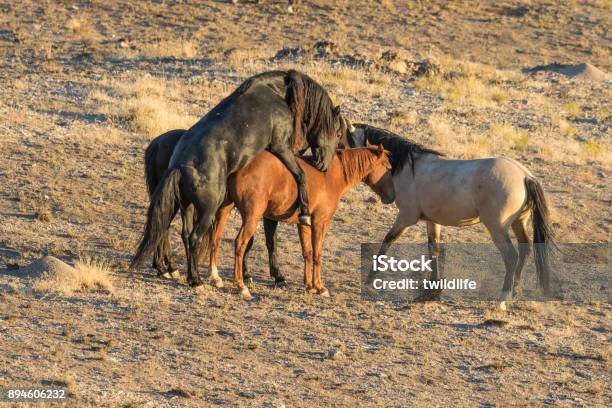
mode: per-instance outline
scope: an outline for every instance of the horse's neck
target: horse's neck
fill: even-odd
[[[362,181],[372,169],[373,159],[367,156],[367,162],[360,165],[355,166],[354,162],[363,158],[365,156],[359,156],[354,153],[343,160],[339,158],[340,172],[336,175],[335,179],[340,192],[340,197],[344,196],[349,191]],[[351,153],[346,152],[347,155]],[[350,168],[348,170],[345,166]]]
[[[404,172],[409,172],[411,177],[415,177],[419,172],[423,166],[425,166],[430,163],[442,160],[438,155],[430,153],[420,153],[414,155],[414,164],[411,169],[411,167],[407,165],[400,174]]]

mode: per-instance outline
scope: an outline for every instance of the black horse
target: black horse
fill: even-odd
[[[176,129],[158,136],[150,142],[145,151],[145,178],[151,200],[156,189],[169,165],[173,152],[180,139],[187,130],[183,129]],[[157,270],[158,276],[169,278],[176,277],[177,268],[174,262],[167,230],[163,238],[154,253],[152,267]],[[276,256],[275,233],[278,223],[274,220],[264,218],[264,228],[269,259],[270,274],[275,280],[275,286],[281,286],[285,284],[285,278],[280,272]],[[247,246],[243,261],[244,281],[250,280],[251,276],[248,271],[247,256],[253,245],[252,237]],[[201,253],[198,260],[202,261]]]
[[[173,152],[169,167],[155,191],[148,210],[146,227],[131,266],[135,267],[160,244],[176,212],[180,207],[183,224],[182,237],[188,259],[188,281],[191,286],[200,286],[202,282],[197,271],[197,259],[204,239],[208,237],[217,210],[225,200],[228,176],[248,164],[254,156],[266,149],[277,155],[298,182],[298,203],[300,210],[300,223],[310,224],[304,172],[297,163],[295,154],[304,152],[310,146],[313,156],[313,164],[319,171],[326,171],[332,160],[339,136],[347,134],[338,107],[334,108],[330,97],[322,87],[306,75],[295,71],[273,71],[260,74],[249,78],[184,134]]]

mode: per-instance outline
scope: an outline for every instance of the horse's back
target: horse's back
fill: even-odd
[[[514,212],[523,205],[525,198],[524,180],[527,174],[515,161],[504,158],[490,158],[467,160],[450,160],[438,158],[417,162],[414,182],[408,170],[402,177],[407,186],[406,193],[400,193],[399,206],[407,206],[415,197],[424,218],[445,225],[468,225],[478,222],[481,218],[505,217]]]

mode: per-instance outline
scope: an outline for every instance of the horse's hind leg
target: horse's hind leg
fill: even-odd
[[[222,238],[225,226],[234,206],[233,203],[223,206],[217,211],[216,224],[211,240],[210,260],[209,264],[210,268],[209,280],[213,283],[216,288],[223,288],[223,282],[218,273],[218,263],[217,261]],[[205,253],[200,253],[200,259],[206,255]]]
[[[164,241],[162,241],[157,247],[154,252],[153,257],[152,267],[157,271],[157,276],[159,277],[170,278],[167,268],[166,264],[164,261]]]
[[[206,246],[210,238],[210,229],[214,220],[218,204],[215,206],[213,202],[213,208],[205,208],[201,205],[199,205],[195,215],[195,222],[192,230],[188,237],[189,245],[188,268],[188,283],[193,287],[201,286],[202,284],[198,271],[198,261],[204,240],[206,240]]]
[[[428,221],[427,224],[428,248],[429,256],[432,260],[432,270],[430,276],[430,281],[439,281],[441,277],[440,274],[440,270],[443,265],[445,252],[441,237],[441,225]],[[429,289],[422,292],[417,299],[419,301],[437,300],[441,297],[442,289]]]
[[[285,278],[281,273],[278,264],[276,252],[276,246],[275,235],[278,224],[278,221],[268,219],[264,219],[264,229],[265,233],[266,245],[268,251],[269,263],[270,274],[275,280],[275,286],[286,286],[286,282]]]
[[[244,285],[243,276],[243,260],[249,240],[253,237],[257,227],[257,217],[252,214],[245,214],[242,214],[243,223],[235,241],[235,252],[234,275],[234,282],[236,286],[240,291],[242,297],[248,300],[252,298],[249,289]]]
[[[193,229],[194,208],[191,204],[186,207],[181,209],[182,229],[181,233],[181,237],[183,242],[186,254],[186,258],[188,262],[188,277],[191,277],[190,264],[189,266],[190,256],[190,247],[189,238]]]
[[[519,255],[514,274],[514,278],[513,295],[515,295],[520,282],[521,274],[527,258],[529,257],[531,249],[531,243],[527,231],[527,223],[529,219],[529,215],[528,214],[512,222],[512,227],[518,242]]]
[[[485,224],[490,234],[495,245],[500,252],[502,256],[506,270],[503,288],[502,289],[502,299],[505,300],[512,298],[512,290],[514,286],[514,273],[517,262],[517,253],[513,245],[509,235],[508,228],[498,224]]]

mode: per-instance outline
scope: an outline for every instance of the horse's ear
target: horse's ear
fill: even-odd
[[[341,110],[341,105],[338,105],[333,108],[333,113],[336,117],[337,116],[340,114]]]

